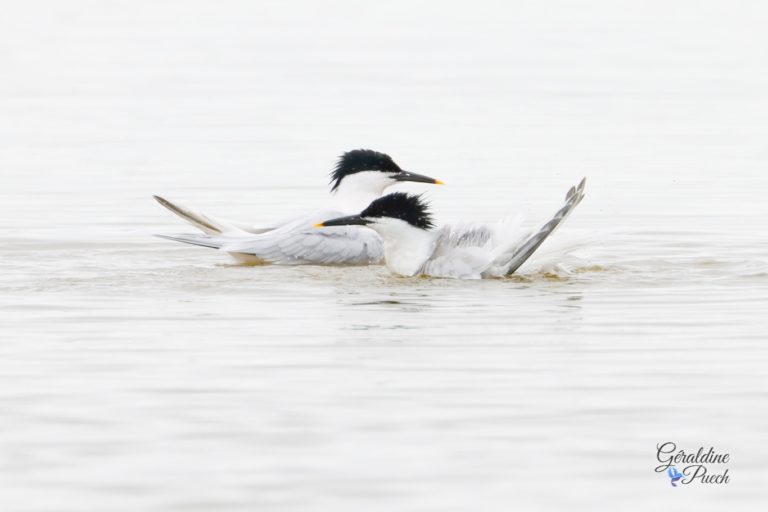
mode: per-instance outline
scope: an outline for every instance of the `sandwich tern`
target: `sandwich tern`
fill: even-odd
[[[401,169],[389,155],[368,149],[359,149],[343,153],[331,174],[331,200],[328,207],[315,212],[298,216],[267,227],[254,227],[217,219],[191,210],[158,196],[153,196],[160,204],[203,232],[190,234],[156,235],[170,240],[217,249],[229,253],[237,260],[244,263],[293,265],[302,264],[342,264],[353,265],[380,263],[384,253],[381,238],[374,230],[361,226],[343,226],[326,230],[313,229],[313,225],[325,219],[358,212],[376,198],[380,197],[386,188],[401,182],[443,184],[440,180]]]
[[[436,277],[471,279],[502,277],[515,272],[555,230],[583,199],[586,178],[575,187],[571,187],[566,196],[564,206],[545,224],[538,231],[523,233],[513,231],[505,221],[490,225],[476,224],[435,226],[427,203],[420,196],[403,193],[391,193],[375,200],[359,214],[327,220],[317,224],[318,228],[356,225],[370,227],[383,238],[386,265],[392,273],[407,276],[426,275]]]

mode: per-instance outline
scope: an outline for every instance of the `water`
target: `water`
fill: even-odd
[[[8,512],[323,510],[648,510],[753,510],[766,500],[766,307],[768,300],[767,182],[768,90],[764,4],[757,2],[593,2],[474,2],[471,7],[441,3],[277,2],[28,2],[8,6],[0,23],[0,220],[0,317],[0,509]],[[590,177],[586,198],[549,246],[590,239],[588,246],[552,268],[534,260],[513,280],[464,281],[397,278],[382,268],[238,267],[218,253],[151,238],[151,233],[179,231],[180,223],[149,198],[155,192],[226,218],[265,221],[323,202],[327,173],[338,153],[358,146],[388,151],[405,168],[442,178],[449,186],[428,190],[438,218],[490,220],[522,210],[543,221],[582,174]],[[672,487],[656,472],[655,445],[669,439],[684,447],[713,446],[732,455],[730,485]]]

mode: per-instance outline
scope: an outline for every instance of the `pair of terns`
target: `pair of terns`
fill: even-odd
[[[501,277],[515,272],[572,211],[584,197],[585,180],[569,190],[563,207],[540,229],[523,233],[509,227],[508,223],[435,226],[427,203],[420,196],[397,192],[381,196],[387,188],[400,182],[443,184],[439,180],[402,170],[387,154],[361,149],[344,153],[331,175],[331,207],[265,227],[246,226],[220,220],[192,211],[155,195],[158,202],[204,233],[157,235],[163,238],[228,252],[240,262],[289,265],[311,264],[328,265],[362,265],[379,263],[383,259],[391,272],[405,276],[427,276],[471,279]]]

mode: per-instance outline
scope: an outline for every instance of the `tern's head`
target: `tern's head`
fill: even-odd
[[[352,225],[361,225],[368,226],[380,232],[389,232],[408,228],[428,231],[434,226],[429,206],[420,195],[414,195],[399,192],[389,194],[375,200],[366,208],[360,214],[332,219],[316,225],[318,227]]]
[[[386,188],[399,182],[415,182],[437,184],[442,184],[441,181],[427,176],[405,171],[398,166],[389,155],[371,150],[365,149],[357,149],[343,154],[331,174],[331,189],[334,193],[342,187],[360,190],[380,195]]]

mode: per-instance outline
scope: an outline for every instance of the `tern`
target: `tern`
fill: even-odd
[[[443,184],[440,180],[405,170],[399,167],[389,155],[368,149],[359,149],[343,153],[331,174],[331,200],[328,207],[315,212],[298,216],[268,227],[247,226],[218,219],[188,209],[158,196],[153,196],[160,204],[203,232],[190,234],[156,235],[162,238],[194,245],[218,249],[229,253],[237,260],[244,263],[260,264],[298,265],[303,264],[360,265],[380,263],[384,253],[381,238],[374,230],[360,225],[338,227],[320,231],[312,226],[325,219],[355,213],[383,194],[388,187],[403,182]]]
[[[555,230],[583,199],[586,180],[582,180],[576,187],[571,187],[566,196],[564,205],[551,219],[535,232],[522,234],[518,231],[512,230],[507,222],[492,224],[445,225],[436,229],[428,204],[420,196],[403,193],[391,193],[375,200],[359,214],[332,219],[316,224],[318,228],[358,225],[370,228],[378,233],[383,239],[386,266],[393,273],[408,277],[422,275],[434,277],[473,279],[501,277],[514,273]]]

